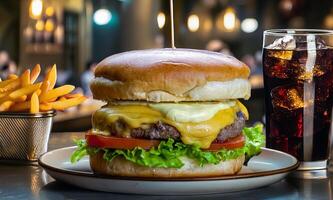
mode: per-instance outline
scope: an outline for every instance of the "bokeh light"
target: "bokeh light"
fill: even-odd
[[[236,16],[235,11],[234,9],[229,7],[229,8],[226,9],[223,19],[223,23],[226,30],[231,31],[233,31],[235,29],[236,25]]]
[[[164,27],[166,20],[165,14],[163,12],[159,12],[157,18],[158,27],[161,29]]]
[[[93,17],[94,21],[97,25],[104,25],[108,24],[111,20],[112,19],[112,15],[110,11],[106,9],[102,8],[103,9],[99,9],[94,13]]]
[[[243,20],[241,24],[241,28],[243,32],[247,33],[251,33],[257,30],[258,26],[258,21],[256,19],[252,18],[247,18]]]
[[[43,4],[42,0],[32,0],[30,4],[29,10],[29,14],[31,18],[36,19],[40,18],[42,13],[43,8]]]
[[[193,14],[189,16],[187,22],[188,29],[192,32],[196,32],[199,29],[200,25],[200,21],[198,15]]]

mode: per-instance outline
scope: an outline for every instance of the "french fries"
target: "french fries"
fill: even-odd
[[[45,95],[48,91],[49,89],[50,83],[47,79],[46,81],[44,80],[41,87],[41,92],[40,96],[41,96]]]
[[[12,82],[13,82],[13,79],[10,79],[2,81],[0,83],[0,89],[1,89]]]
[[[37,64],[32,70],[30,76],[30,81],[32,85],[37,79],[41,71],[41,68],[39,64]]]
[[[1,93],[0,94],[0,99],[9,95],[10,92],[3,92]]]
[[[14,104],[10,107],[10,111],[18,112],[25,111],[30,109],[30,105],[31,105],[30,101],[24,101],[26,102],[22,102]]]
[[[70,107],[80,104],[86,100],[86,97],[84,96],[80,96],[82,97],[77,97],[69,99],[56,101],[51,103],[52,108],[56,110],[64,110]]]
[[[22,95],[24,96],[21,96],[16,99],[15,98],[15,102],[22,102],[26,101],[28,96],[26,95]]]
[[[38,96],[36,92],[34,92],[31,97],[30,106],[30,113],[38,113],[39,111],[39,100]]]
[[[49,90],[53,89],[56,83],[57,75],[56,65],[53,65],[53,66],[48,72],[46,75],[45,81],[49,81],[49,85],[48,90]]]
[[[14,90],[20,87],[20,80],[18,79],[11,79],[9,80],[8,80],[0,82],[0,88],[0,93],[7,92],[13,90]],[[1,87],[2,86],[3,84],[3,87]]]
[[[40,88],[42,83],[37,83],[39,84],[29,85],[14,91],[13,92],[9,94],[9,97],[13,100],[14,100],[22,96],[31,94],[36,91]]]
[[[59,97],[67,94],[71,92],[75,89],[75,87],[71,85],[65,85],[51,90],[46,93],[45,93],[42,95],[40,97],[41,102],[45,102],[43,103],[50,101]]]
[[[47,72],[43,81],[38,83],[35,83],[41,72],[41,68],[38,63],[31,71],[28,69],[23,72],[21,76],[10,74],[6,80],[0,81],[0,112],[8,111],[13,112],[26,112],[35,113],[44,112],[52,110],[64,110],[70,107],[77,106],[87,99],[86,97],[81,94],[69,94],[76,88],[71,85],[66,85],[55,88],[57,76],[57,72],[56,65],[53,65]]]
[[[21,85],[24,87],[30,85],[30,69],[29,69],[25,71],[24,72],[21,77]]]
[[[52,110],[52,108],[51,104],[47,103],[45,104],[41,103],[43,104],[40,104],[40,111],[47,111]]]
[[[0,110],[1,112],[6,111],[13,105],[13,102],[11,101],[6,101],[1,104],[0,105]]]

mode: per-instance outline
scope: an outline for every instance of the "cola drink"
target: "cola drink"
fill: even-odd
[[[323,42],[316,40],[316,44],[309,50],[309,44],[304,43],[296,43],[290,39],[289,47],[283,46],[277,46],[278,43],[286,45],[288,41],[284,38],[285,41],[276,41],[274,45],[268,46],[263,49],[263,63],[265,94],[267,145],[268,147],[286,152],[293,155],[301,161],[317,161],[326,160],[329,155],[330,134],[332,121],[333,91],[333,48],[326,46]]]

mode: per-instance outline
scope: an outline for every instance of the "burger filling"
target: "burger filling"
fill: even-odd
[[[154,139],[165,139],[171,137],[176,140],[180,139],[185,144],[193,144],[197,145],[201,148],[205,149],[209,148],[212,142],[216,140],[222,142],[228,138],[237,136],[241,132],[245,118],[249,118],[246,108],[238,101],[227,101],[216,103],[180,103],[136,104],[131,104],[109,105],[97,111],[93,116],[93,133],[110,136],[112,135],[125,138],[136,137],[140,137]]]
[[[104,132],[106,131],[109,135],[117,137],[136,138],[152,139],[163,140],[170,138],[176,140],[180,140],[181,136],[180,132],[176,128],[171,125],[164,123],[161,120],[154,124],[145,125],[138,128],[131,129],[123,120],[119,120],[111,124],[105,128]],[[240,135],[245,124],[245,117],[242,112],[238,112],[237,117],[233,123],[220,130],[220,131],[214,142],[222,143],[228,139],[236,137]],[[123,134],[130,128],[130,135]]]
[[[246,108],[239,101],[228,101],[216,103],[166,103],[150,104],[137,102],[133,103],[126,102],[108,105],[96,112],[93,116],[93,129],[90,133],[86,135],[86,140],[82,141],[78,141],[78,148],[72,156],[72,162],[76,162],[85,155],[103,152],[103,158],[110,161],[117,156],[122,156],[128,160],[137,164],[149,167],[179,168],[183,166],[182,157],[187,157],[195,160],[202,166],[206,164],[217,164],[223,161],[236,158],[243,155],[250,157],[260,152],[260,147],[263,146],[265,138],[262,133],[262,126],[258,125],[252,128],[243,128],[248,115]]]

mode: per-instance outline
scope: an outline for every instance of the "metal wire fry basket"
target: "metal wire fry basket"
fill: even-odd
[[[8,160],[31,161],[37,161],[39,156],[47,151],[48,142],[51,129],[52,125],[52,119],[55,114],[54,110],[49,112],[35,114],[25,113],[0,113],[0,160]]]

